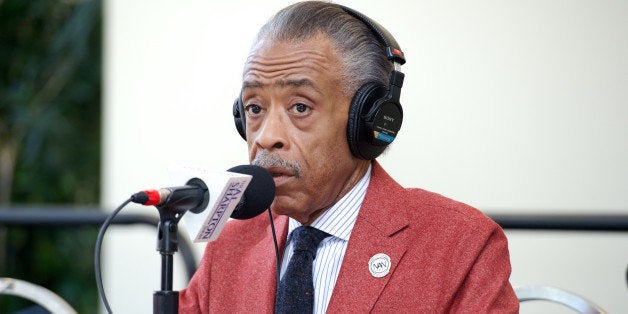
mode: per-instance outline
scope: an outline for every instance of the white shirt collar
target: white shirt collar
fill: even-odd
[[[352,189],[337,202],[329,208],[310,225],[331,235],[344,240],[348,242],[352,229],[354,225],[369,184],[371,175],[371,164],[365,174]],[[291,235],[292,231],[302,225],[297,220],[290,218],[289,225],[288,234]]]

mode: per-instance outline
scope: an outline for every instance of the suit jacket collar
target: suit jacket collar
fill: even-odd
[[[369,312],[372,308],[406,250],[406,235],[401,231],[408,226],[408,220],[403,202],[400,198],[403,188],[386,173],[377,161],[373,161],[372,177],[367,192],[351,235],[335,288],[328,307],[328,312]],[[380,278],[374,276],[369,269],[373,257],[381,252],[390,258],[390,263],[383,267],[389,270],[387,274]],[[394,211],[384,210],[394,208]]]

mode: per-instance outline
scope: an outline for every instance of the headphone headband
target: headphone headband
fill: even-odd
[[[387,59],[394,63],[402,65],[406,62],[405,57],[400,47],[395,39],[385,28],[375,21],[371,19],[365,15],[355,10],[345,6],[339,4],[335,4],[340,8],[344,10],[345,12],[359,20],[369,28],[369,29],[385,47]]]

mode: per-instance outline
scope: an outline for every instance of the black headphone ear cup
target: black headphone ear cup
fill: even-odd
[[[234,119],[235,126],[238,132],[243,139],[246,140],[246,126],[245,115],[241,101],[240,97],[238,97],[234,102],[232,112]]]
[[[353,155],[359,158],[369,160],[375,159],[378,156],[385,150],[386,146],[377,146],[372,143],[372,130],[368,130],[369,128],[365,120],[368,115],[373,109],[374,104],[378,102],[387,95],[387,89],[383,84],[372,82],[361,86],[353,97],[352,102],[350,106],[347,127],[347,139],[349,147]]]

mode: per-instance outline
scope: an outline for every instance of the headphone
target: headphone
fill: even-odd
[[[351,152],[354,156],[362,159],[371,160],[379,156],[395,138],[401,127],[403,116],[403,111],[399,100],[404,78],[404,74],[400,70],[400,66],[405,63],[405,58],[398,44],[392,35],[378,23],[359,12],[347,7],[335,4],[350,15],[364,23],[384,47],[387,59],[394,64],[391,72],[388,87],[378,82],[368,82],[361,86],[354,95],[350,106],[347,127],[347,139]],[[246,125],[244,108],[240,97],[233,103],[233,115],[236,128],[241,137],[246,140]]]

